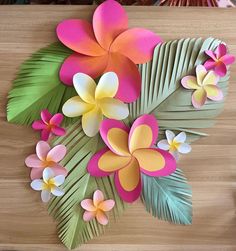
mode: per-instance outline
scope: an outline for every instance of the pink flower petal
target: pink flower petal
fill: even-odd
[[[79,72],[84,73],[95,79],[96,78],[100,76],[104,71],[107,65],[108,57],[108,55],[94,57],[82,55],[81,55],[77,53],[70,55],[64,62],[61,67],[59,75],[62,82],[67,85],[72,85],[73,83],[73,76],[77,73]]]
[[[83,215],[83,220],[87,222],[95,218],[96,214],[96,212],[85,211]]]
[[[136,64],[140,64],[145,63],[151,60],[153,55],[154,47],[155,49],[156,45],[162,42],[161,38],[154,33],[148,30],[139,28],[134,28],[125,31],[117,37],[111,46],[111,52],[117,52],[122,54],[127,57]],[[130,49],[130,46],[132,46],[132,49]]]
[[[39,141],[36,146],[36,153],[39,159],[43,161],[45,161],[48,153],[50,150],[51,149],[49,144],[47,142],[43,141]]]
[[[43,165],[42,161],[40,160],[36,154],[31,154],[33,155],[29,155],[25,160],[26,167],[27,166],[33,168],[41,168]]]
[[[221,77],[225,76],[227,72],[227,70],[226,65],[222,62],[218,62],[215,67],[214,70],[215,73]]]
[[[93,203],[95,207],[99,207],[98,206],[102,201],[104,201],[104,196],[102,192],[103,191],[97,190],[96,190],[93,195]]]
[[[41,132],[41,140],[46,141],[49,139],[51,133],[50,130],[46,129],[43,129]]]
[[[48,128],[47,127],[47,125],[41,120],[37,120],[33,122],[32,127],[34,130],[40,130]]]
[[[216,61],[217,59],[215,53],[211,50],[205,50],[205,54],[209,56],[212,60]]]
[[[100,203],[99,205],[99,209],[101,209],[101,210],[106,212],[112,210],[112,209],[115,205],[115,201],[111,199],[110,200],[106,200]]]
[[[204,64],[204,68],[205,67],[207,71],[208,69],[208,71],[215,68],[216,64],[216,62],[212,59],[207,60]]]
[[[117,98],[124,102],[128,103],[133,102],[139,97],[141,90],[141,77],[137,67],[130,59],[118,53],[111,53],[110,56],[109,62],[105,72],[107,72],[111,71],[116,73],[118,77],[119,81],[119,87],[117,92],[116,97]]]
[[[96,211],[96,208],[93,203],[93,200],[89,199],[85,199],[81,201],[81,207],[86,210],[91,212]]]
[[[44,168],[32,168],[31,171],[30,176],[32,181],[33,180],[42,178],[42,176]]]
[[[49,123],[49,122],[52,117],[51,113],[46,109],[44,110],[42,110],[41,113],[41,117],[44,123],[47,123],[45,124]]]
[[[61,42],[69,48],[79,53],[91,56],[100,56],[106,53],[104,49],[98,44],[94,35],[92,25],[88,22],[84,20],[70,19],[72,20],[65,20],[58,24],[56,32],[58,37]]]
[[[107,225],[108,223],[108,218],[105,213],[101,211],[97,211],[96,218],[98,222],[102,225]]]
[[[53,116],[50,120],[49,122],[51,125],[55,125],[59,126],[63,120],[64,116],[62,115],[64,114],[58,113],[54,115]]]
[[[117,2],[113,0],[108,0],[103,3],[97,7],[94,13],[93,18],[93,25],[94,33],[98,42],[104,49],[109,50],[111,44],[117,36],[128,28],[128,18],[126,13],[123,7]]]
[[[208,85],[204,87],[205,90],[207,94],[207,98],[208,98],[214,101],[219,101],[223,99],[223,93],[221,89],[216,85]]]
[[[68,173],[68,170],[64,167],[59,164],[55,163],[52,167],[51,165],[50,167],[53,171],[55,175],[55,176],[62,175],[66,177]]]
[[[58,162],[62,160],[65,156],[66,155],[66,151],[67,151],[65,146],[63,145],[58,145],[54,147],[48,152],[46,160],[48,161],[52,161],[57,163]]]
[[[219,59],[225,55],[226,55],[227,51],[226,45],[224,44],[218,44],[220,45],[216,48],[215,52],[217,60],[218,59]]]
[[[219,59],[226,65],[230,65],[234,63],[235,61],[235,57],[234,56],[230,54],[227,54]]]
[[[55,126],[51,128],[51,132],[56,135],[58,136],[62,136],[66,134],[66,133],[65,129],[57,126]]]

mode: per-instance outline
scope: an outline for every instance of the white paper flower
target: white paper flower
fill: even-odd
[[[165,131],[166,137],[167,138],[158,142],[158,146],[160,149],[167,150],[174,156],[177,161],[179,157],[179,153],[184,154],[186,154],[190,152],[191,151],[191,147],[188,143],[184,142],[186,141],[186,133],[184,132],[180,132],[176,137],[175,135],[172,131],[168,130]]]
[[[65,176],[63,175],[61,175],[55,176],[54,173],[51,168],[45,168],[43,172],[43,179],[37,179],[32,181],[31,184],[32,189],[36,190],[37,191],[41,191],[41,198],[43,202],[48,202],[50,199],[52,194],[55,196],[61,196],[65,193],[64,192],[61,188],[57,187],[63,184],[65,180]]]

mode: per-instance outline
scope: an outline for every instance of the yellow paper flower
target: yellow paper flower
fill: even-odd
[[[91,137],[94,136],[98,133],[101,121],[102,121],[104,116],[108,118],[113,119],[121,120],[126,118],[129,114],[128,106],[119,100],[114,98],[116,94],[118,89],[119,83],[117,75],[113,72],[106,72],[100,79],[97,85],[91,77],[86,74],[82,73],[78,73],[74,75],[73,79],[73,83],[78,95],[69,99],[63,106],[62,110],[64,114],[69,117],[73,117],[82,116],[82,127],[86,135]]]

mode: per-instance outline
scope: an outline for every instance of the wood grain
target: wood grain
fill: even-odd
[[[236,251],[236,219],[235,215],[236,193],[236,81],[236,64],[231,69],[230,91],[225,108],[215,127],[205,130],[210,136],[195,143],[191,154],[182,158],[180,164],[185,172],[193,188],[193,198],[194,214],[192,226],[177,226],[156,220],[146,213],[141,203],[137,202],[129,208],[119,222],[112,222],[105,235],[82,246],[80,250],[87,251],[121,250],[128,251],[134,250],[151,251],[157,250],[170,251],[225,250]],[[24,251],[49,250],[65,250],[58,239],[56,232],[56,223],[48,216],[45,206],[40,202],[38,193],[33,192],[29,187],[29,173],[24,164],[25,157],[33,151],[37,137],[29,127],[16,126],[6,122],[6,110],[7,94],[20,64],[34,51],[56,41],[55,28],[59,21],[69,18],[91,18],[93,6],[0,6],[0,13],[0,165],[0,250],[20,250]],[[190,37],[204,37],[214,36],[227,42],[232,53],[236,54],[236,9],[175,8],[141,7],[127,7],[131,27],[138,26],[151,29],[157,33],[166,40]]]

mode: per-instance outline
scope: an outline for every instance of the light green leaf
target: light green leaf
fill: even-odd
[[[180,83],[180,81],[184,76],[191,75],[195,75],[195,68],[196,66],[205,62],[206,58],[204,51],[209,49],[214,50],[222,41],[212,38],[204,40],[200,38],[185,39],[170,41],[157,46],[154,51],[153,60],[148,63],[139,66],[139,69],[142,76],[142,88],[140,98],[135,102],[129,105],[130,111],[130,119],[133,120],[142,114],[147,113],[153,113],[157,118],[160,126],[162,130],[170,129],[171,130],[184,131],[196,138],[202,136],[202,134],[192,129],[196,129],[205,128],[213,126],[215,117],[223,110],[224,101],[219,102],[209,101],[199,110],[196,110],[191,103],[191,99],[192,91],[184,89]],[[220,79],[219,86],[223,90],[225,97],[227,94],[229,72],[225,77]]]
[[[31,124],[36,119],[40,118],[40,111],[47,108],[52,113],[61,112],[62,105],[71,97],[76,95],[74,88],[66,86],[59,80],[59,72],[62,62],[73,52],[59,43],[54,43],[40,50],[32,55],[31,58],[24,62],[21,66],[16,78],[13,83],[13,87],[8,96],[9,99],[7,107],[7,121],[18,124]],[[65,118],[65,123],[67,124],[73,121],[69,118]]]
[[[97,179],[91,176],[86,169],[88,162],[94,153],[103,146],[99,141],[99,135],[92,138],[87,137],[82,130],[81,123],[77,122],[69,127],[67,130],[67,135],[63,137],[59,138],[54,141],[54,145],[59,144],[64,144],[67,148],[67,154],[61,163],[62,165],[66,167],[69,173],[62,187],[65,191],[64,197],[55,197],[50,203],[48,209],[49,213],[55,218],[58,223],[58,229],[59,237],[68,249],[72,249],[85,242],[103,233],[105,229],[105,227],[101,225],[95,220],[88,222],[84,222],[82,217],[84,210],[81,208],[80,203],[84,198],[91,198],[96,189],[100,189],[104,194],[106,198],[115,200],[115,208],[110,212],[115,218],[123,212],[125,208],[124,202],[119,198],[114,185],[113,177],[106,177]]]
[[[142,199],[147,211],[151,213],[153,216],[158,218],[162,220],[166,220],[172,223],[181,224],[191,224],[192,220],[192,203],[191,201],[192,195],[190,186],[188,185],[183,173],[179,168],[174,173],[166,177],[152,177],[142,174],[143,187],[142,192]]]

